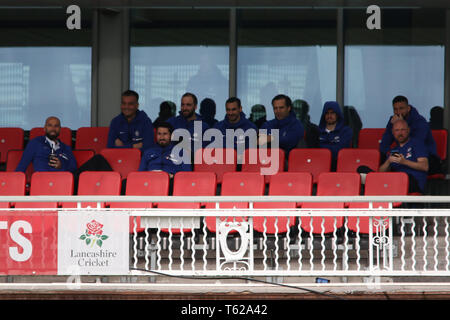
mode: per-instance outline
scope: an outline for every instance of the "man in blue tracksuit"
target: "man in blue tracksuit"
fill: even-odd
[[[410,105],[407,98],[403,96],[396,96],[393,100],[393,107],[394,115],[391,116],[388,122],[380,144],[380,151],[383,162],[392,144],[395,140],[392,132],[393,124],[398,120],[406,120],[410,131],[410,137],[414,140],[416,140],[424,144],[428,153],[429,167],[429,173],[435,173],[440,172],[440,159],[437,153],[435,141],[428,123],[424,117],[420,115],[414,107]]]
[[[255,138],[254,144],[255,143],[254,147],[256,148],[257,126],[248,119],[247,120],[245,113],[242,112],[242,108],[240,99],[233,97],[226,100],[226,115],[224,119],[214,125],[214,128],[220,130],[223,135],[223,148],[227,147],[226,142],[227,138],[226,137],[227,129],[233,130],[241,129],[243,130],[242,134],[237,134],[239,135],[233,137],[234,144],[233,145],[234,149],[242,152],[250,146],[249,135],[247,137],[245,134],[249,129],[253,129],[254,133],[253,137]]]
[[[180,171],[191,171],[191,163],[183,163],[183,158],[172,152],[174,145],[171,141],[171,135],[173,131],[173,126],[166,122],[161,122],[156,129],[156,144],[152,147],[146,150],[143,155],[140,164],[139,171],[163,171],[168,173],[171,178],[173,178],[174,174]]]
[[[327,101],[324,105],[319,124],[320,135],[319,138],[319,144],[320,148],[328,148],[332,154],[332,161],[331,170],[335,172],[337,163],[337,158],[339,151],[343,148],[350,148],[353,134],[352,129],[344,124],[344,118],[340,107],[338,103],[334,101]]]
[[[32,163],[34,171],[67,171],[74,172],[77,168],[76,160],[72,152],[71,147],[65,144],[58,139],[61,129],[60,120],[56,117],[50,117],[46,119],[44,127],[45,135],[37,137],[28,142],[21,159],[15,171],[25,172],[29,164]]]
[[[135,91],[127,90],[122,94],[121,103],[121,113],[111,120],[109,131],[107,146],[109,148],[138,148],[143,151],[154,145],[154,128],[150,119],[144,111],[138,110],[139,104],[138,102],[139,96]]]
[[[279,147],[284,150],[287,158],[289,151],[296,147],[298,143],[304,137],[304,129],[302,123],[297,118],[292,106],[292,101],[288,96],[280,94],[276,96],[272,99],[272,103],[275,119],[265,122],[260,129],[267,129],[267,135],[260,134],[258,144],[261,146],[273,141],[272,132],[273,129],[279,129]]]

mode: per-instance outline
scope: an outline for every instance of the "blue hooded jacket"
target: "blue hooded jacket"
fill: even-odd
[[[437,155],[436,143],[432,135],[432,133],[428,123],[424,117],[420,115],[416,109],[411,106],[410,112],[406,120],[410,129],[410,137],[424,144],[427,150],[430,155]],[[392,133],[391,115],[388,122],[380,144],[380,152],[384,154],[389,150],[391,146],[395,139]]]
[[[172,155],[173,144],[168,145],[170,146],[163,147],[156,144],[155,146],[150,148],[145,151],[142,157],[140,164],[139,171],[162,171],[166,172],[170,174],[174,174],[180,171],[190,171],[192,170],[190,162],[186,164],[182,162],[182,159],[177,159],[177,155]]]
[[[67,171],[74,172],[77,168],[76,160],[70,147],[58,140],[59,144],[59,148],[54,152],[61,162],[62,168],[57,169],[48,165],[49,161],[49,156],[51,152],[51,146],[47,141],[45,136],[40,136],[29,141],[24,151],[21,159],[15,171],[25,172],[29,164],[32,163],[34,171],[38,172],[41,171]]]
[[[200,137],[196,137],[194,134],[194,122],[199,121],[201,122],[202,126],[202,136],[204,132],[208,129],[209,129],[209,125],[204,121],[201,115],[196,113],[196,119],[192,121],[187,121],[185,117],[182,116],[181,111],[179,116],[169,118],[167,121],[169,123],[173,126],[174,130],[182,128],[183,129],[187,129],[189,132],[191,137],[192,145],[193,147],[195,141],[201,138],[203,137]],[[202,145],[204,146],[206,145],[205,141],[203,141]]]
[[[225,115],[225,119],[215,124],[214,127],[222,132],[223,136],[223,146],[226,147],[226,130],[229,129],[235,130],[238,129],[242,129],[245,133],[249,129],[254,129],[256,134],[255,139],[257,136],[257,128],[255,124],[248,119],[246,117],[245,113],[240,112],[240,120],[236,123],[230,123]],[[249,148],[249,143],[248,138],[244,139],[239,139],[235,136],[234,143],[234,149],[237,149],[238,144],[245,143],[245,149]]]
[[[109,129],[107,148],[132,148],[134,144],[142,142],[144,146],[140,149],[143,151],[154,145],[154,130],[152,122],[145,112],[137,109],[136,117],[129,123],[122,113],[117,116],[111,121]],[[120,147],[115,146],[115,141],[118,137],[123,142],[124,146]]]
[[[279,129],[279,147],[285,151],[287,156],[288,152],[297,146],[298,142],[303,139],[304,133],[304,129],[302,124],[297,118],[295,113],[291,108],[290,114],[285,118],[281,120],[275,119],[266,122],[262,125],[261,129],[267,129],[269,136],[272,129]]]
[[[353,133],[352,129],[344,124],[344,118],[340,107],[338,103],[334,101],[325,102],[319,124],[320,135],[319,138],[319,144],[321,148],[327,148],[331,151],[333,160],[337,159],[338,152],[343,148],[350,148],[351,146]],[[325,114],[331,108],[337,115],[337,122],[334,130],[329,132],[328,133],[326,129]]]

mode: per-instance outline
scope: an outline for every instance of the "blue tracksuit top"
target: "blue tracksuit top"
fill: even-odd
[[[55,152],[58,158],[60,159],[62,167],[59,170],[48,165],[49,159],[49,155],[51,152],[51,146],[47,141],[45,136],[40,136],[29,141],[24,151],[21,159],[15,171],[25,172],[29,164],[32,163],[34,171],[67,171],[74,172],[77,168],[76,160],[70,147],[58,140],[59,144],[59,148]]]
[[[430,155],[437,155],[436,144],[432,135],[432,133],[428,123],[425,118],[418,113],[417,109],[411,106],[410,112],[406,120],[410,129],[410,138],[420,141],[425,145],[426,149]],[[384,154],[389,151],[390,147],[394,141],[394,137],[392,131],[391,116],[388,122],[380,144],[380,152]]]
[[[214,127],[222,132],[223,136],[223,147],[226,148],[226,130],[229,129],[235,130],[238,129],[242,129],[245,133],[249,129],[255,129],[255,138],[257,138],[257,128],[255,124],[248,119],[246,117],[245,113],[241,112],[240,115],[240,120],[236,123],[230,123],[225,115],[225,119],[215,124]],[[245,144],[244,149],[247,149],[249,146],[249,139],[242,135],[234,138],[234,149],[237,149],[239,144]],[[257,142],[255,140],[255,148]]]
[[[203,134],[208,128],[209,130],[209,125],[204,121],[201,115],[196,113],[196,119],[192,121],[187,121],[185,117],[182,116],[180,111],[180,115],[173,117],[170,118],[166,121],[169,123],[173,126],[174,130],[179,129],[186,129],[189,131],[191,138],[192,143],[192,147],[194,146],[194,142],[199,140],[203,138]],[[202,137],[198,137],[196,132],[195,134],[194,130],[194,122],[200,122],[202,126]],[[209,142],[207,142],[203,141],[202,146],[203,147]]]
[[[122,113],[112,119],[109,129],[107,148],[132,148],[134,144],[142,142],[143,144],[142,151],[146,150],[154,145],[154,130],[152,122],[145,112],[137,109],[136,117],[129,123]],[[120,147],[115,146],[115,141],[118,137],[123,142],[124,146]]]
[[[173,155],[172,152],[174,145],[172,144],[166,147],[162,147],[156,144],[156,145],[146,150],[143,155],[141,161],[139,171],[162,171],[173,174],[180,171],[191,171],[192,169],[190,163],[183,163],[182,158],[178,159],[177,155]]]
[[[338,103],[334,101],[329,101],[324,104],[322,113],[319,124],[320,135],[319,138],[319,144],[321,148],[327,148],[331,151],[333,160],[337,159],[338,152],[343,148],[347,148],[351,147],[353,133],[352,129],[344,124],[344,118],[340,107]],[[328,133],[326,129],[325,114],[331,108],[337,115],[337,122],[334,130],[329,132]]]
[[[276,118],[266,122],[262,125],[261,129],[267,129],[270,136],[272,129],[279,129],[279,147],[285,151],[287,156],[288,152],[297,146],[298,142],[303,139],[304,133],[304,129],[302,124],[296,117],[295,112],[291,109],[290,114],[285,118],[281,120],[276,119]]]

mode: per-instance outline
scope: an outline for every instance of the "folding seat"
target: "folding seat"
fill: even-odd
[[[109,127],[81,127],[77,130],[76,134],[75,149],[79,150],[82,149],[89,149],[94,150],[95,154],[99,154],[101,150],[107,147],[107,143],[108,137]]]
[[[78,168],[95,155],[95,152],[92,150],[74,150],[72,151],[76,160]]]
[[[216,173],[217,181],[218,184],[221,184],[224,173],[229,172],[235,172],[237,165],[237,154],[234,149],[220,148],[207,148],[203,149],[200,149],[196,151],[194,159],[194,172],[212,172]]]
[[[377,196],[381,195],[394,196],[408,195],[408,175],[403,172],[371,172],[366,175],[365,190],[364,194],[367,196]],[[369,217],[359,217],[359,223],[358,221],[358,217],[348,217],[348,228],[356,233],[359,228],[359,233],[365,234],[369,234]],[[353,202],[349,202],[349,208],[354,209],[362,208],[363,209],[369,208],[369,203]],[[372,208],[388,208],[390,204],[381,202],[382,203],[373,203]],[[391,205],[394,207],[398,207],[402,204],[398,202]],[[379,218],[378,216],[373,218]],[[374,233],[375,229],[373,229]]]
[[[25,187],[26,183],[25,178],[25,174],[21,172],[0,172],[0,196],[25,196]],[[0,202],[0,208],[10,208],[12,204],[8,202]]]
[[[319,174],[317,189],[317,196],[358,196],[360,193],[360,174],[356,173],[338,172],[329,172]],[[303,230],[308,232],[312,231],[313,234],[329,233],[343,226],[344,217],[340,216],[334,217],[321,217],[317,216],[312,218],[306,217],[302,217],[300,223]],[[344,202],[331,203],[329,202],[319,202],[315,203],[311,202],[305,202],[301,207],[306,209],[313,208],[317,209],[324,208],[331,208],[342,209],[346,206]]]
[[[447,157],[447,145],[448,133],[446,129],[443,129],[439,130],[432,130],[432,134],[435,141],[438,155],[441,159],[441,160],[445,161]],[[445,179],[445,174],[437,173],[438,174],[433,174],[428,176],[428,179]]]
[[[66,127],[61,127],[61,130],[59,138],[63,143],[71,147],[72,147],[72,132],[70,128]],[[41,136],[45,135],[45,132],[43,127],[35,127],[30,130],[29,140],[31,140],[39,136]]]
[[[307,172],[281,172],[271,177],[268,196],[310,196],[312,193],[312,175]],[[259,232],[264,232],[264,228],[268,234],[282,233],[287,232],[289,228],[295,225],[296,221],[296,217],[289,217],[289,226],[287,226],[288,221],[288,217],[254,217],[253,221],[254,229]],[[259,203],[254,203],[254,209],[277,209],[281,208],[290,209],[295,209],[302,203],[288,202],[261,202]],[[275,221],[277,221],[276,228],[275,227]]]
[[[276,170],[270,175],[265,175],[265,184],[269,183],[271,176],[279,172],[283,172],[285,165],[285,152],[281,149],[276,149],[269,148],[265,149],[246,149],[244,153],[244,159],[241,170],[243,172],[261,172],[261,168],[272,168]],[[271,161],[272,151],[275,152],[275,159],[278,163],[274,165]]]
[[[325,172],[330,172],[331,166],[331,151],[326,148],[303,148],[299,149],[294,149],[290,151],[288,162],[288,172],[308,172],[312,174],[313,178],[313,182],[315,185],[318,181],[318,177],[320,173]]]
[[[385,128],[364,128],[359,131],[358,140],[358,148],[367,149],[375,149],[379,150],[379,144],[381,143],[382,137],[385,131]]]
[[[113,170],[120,173],[122,179],[126,179],[129,173],[132,172],[138,171],[141,159],[141,153],[140,149],[132,148],[123,149],[121,148],[105,148],[100,151],[100,153],[108,162],[111,166]]]
[[[252,172],[228,172],[223,175],[221,194],[223,196],[263,196],[265,185],[263,176],[258,173]],[[218,208],[240,208],[245,209],[249,208],[249,202],[221,202]],[[216,221],[215,217],[207,217],[206,222],[207,228],[212,232],[216,232]],[[220,220],[234,221],[242,221],[243,218],[237,217],[229,217],[228,219],[225,217]]]
[[[380,154],[379,150],[375,149],[346,148],[340,150],[338,154],[337,165],[337,172],[357,172],[357,168],[362,165],[366,166],[370,168],[375,171],[378,171],[379,166]]]
[[[169,192],[169,177],[168,173],[161,171],[143,171],[139,172],[130,172],[127,179],[125,195],[128,196],[168,196]],[[111,208],[152,208],[153,206],[152,202],[111,202],[109,206]],[[130,232],[132,233],[134,229],[134,218],[130,216]],[[136,222],[139,227],[140,224],[140,217],[136,217]],[[144,230],[143,228],[137,227],[137,232],[140,232]]]
[[[20,128],[11,127],[9,128],[0,128],[0,163],[5,163],[7,160],[7,155],[9,150],[20,150],[24,148],[24,130]]]
[[[177,172],[174,177],[173,196],[216,196],[216,175],[212,172]],[[169,209],[173,208],[192,209],[200,209],[203,204],[199,202],[182,202],[178,203],[172,202],[161,202],[156,205],[159,208]],[[172,229],[172,233],[180,233],[180,229]],[[190,229],[183,229],[184,232],[190,232]],[[168,229],[162,229],[163,232],[168,232]]]
[[[11,172],[15,171],[21,159],[23,152],[23,150],[9,150],[8,152],[6,166],[6,171]],[[31,183],[31,177],[34,171],[34,169],[32,163],[30,163],[25,172],[26,181],[26,185]]]
[[[97,195],[120,196],[121,186],[121,178],[119,172],[107,171],[86,171],[81,173],[79,177],[78,188],[78,195]],[[80,203],[82,208],[89,207],[96,208],[98,203],[94,202],[87,202],[85,203]],[[77,208],[77,203],[62,203],[62,208]],[[101,201],[100,207],[104,208],[109,204]]]

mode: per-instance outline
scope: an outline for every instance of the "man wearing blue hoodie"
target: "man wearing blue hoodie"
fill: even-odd
[[[352,138],[353,134],[352,129],[344,124],[344,118],[340,107],[338,103],[334,101],[325,102],[320,120],[319,127],[320,132],[319,141],[320,148],[328,148],[332,154],[332,163],[331,170],[335,171],[336,169],[338,152],[343,148],[347,148],[351,147]]]
[[[256,139],[257,129],[256,125],[247,118],[244,112],[242,112],[242,107],[240,99],[236,97],[230,97],[226,102],[226,114],[225,119],[215,124],[214,127],[222,132],[223,136],[223,146],[226,147],[226,135],[227,129],[233,130],[242,129],[243,133],[234,136],[234,149],[242,151],[248,148],[250,144],[248,137],[245,133],[246,133],[248,129],[253,129],[255,134],[254,136],[255,140],[255,148],[256,146]]]
[[[392,144],[395,140],[392,132],[393,124],[398,120],[406,120],[410,131],[410,137],[414,140],[418,141],[426,146],[426,149],[428,153],[429,169],[429,173],[436,173],[440,171],[440,159],[437,153],[435,141],[428,123],[424,117],[420,115],[414,107],[410,105],[407,98],[403,96],[396,96],[393,100],[393,111],[394,113],[390,118],[388,122],[380,144],[380,150],[382,161],[386,158],[386,153],[389,151]]]
[[[275,119],[265,122],[260,129],[266,129],[268,135],[260,134],[259,139],[259,145],[263,145],[271,142],[273,138],[270,131],[274,129],[279,129],[279,147],[284,150],[287,158],[289,151],[296,147],[298,143],[304,137],[304,129],[302,123],[298,120],[294,111],[293,111],[291,99],[285,95],[281,94],[276,96],[272,99],[272,103]]]
[[[138,148],[143,151],[154,145],[154,128],[150,119],[144,111],[138,110],[139,104],[139,95],[134,91],[128,90],[122,93],[121,102],[121,113],[111,121],[109,130],[107,146],[109,148]]]

